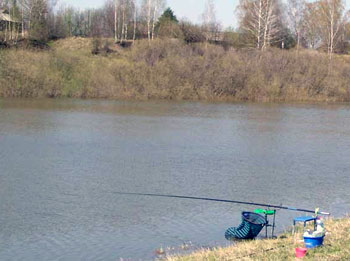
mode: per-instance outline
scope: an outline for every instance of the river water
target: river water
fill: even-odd
[[[287,205],[313,209],[318,206],[336,216],[345,215],[350,209],[350,105],[225,104],[59,100],[45,100],[0,100],[0,260],[120,260],[151,260],[156,257],[154,250],[160,247],[174,247],[176,252],[183,243],[198,247],[230,244],[223,239],[226,228],[240,223],[240,211],[254,209],[248,206],[176,199],[156,198],[120,195],[115,192],[162,193],[219,198]],[[303,214],[279,210],[277,217],[277,229],[279,233],[291,225],[293,216]]]

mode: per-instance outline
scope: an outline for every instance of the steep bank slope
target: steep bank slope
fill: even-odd
[[[142,100],[153,99],[222,101],[296,101],[305,102],[312,101],[345,102],[350,101],[350,59],[346,56],[336,56],[330,66],[326,55],[317,52],[303,51],[298,54],[294,50],[288,51],[273,49],[263,52],[259,52],[255,50],[225,51],[222,47],[213,45],[189,45],[176,40],[156,40],[150,44],[146,41],[139,41],[129,48],[118,48],[112,44],[101,43],[102,52],[98,55],[92,55],[93,43],[92,39],[72,38],[51,43],[51,50],[30,50],[18,49],[0,50],[0,97],[64,97],[89,98],[134,99]]]
[[[258,240],[241,242],[231,247],[212,250],[205,250],[191,254],[192,255],[180,257],[171,257],[166,260],[171,261],[219,260],[221,261],[228,260],[295,260],[295,248],[304,245],[299,242],[295,243],[293,235],[289,234],[285,234],[276,239]],[[308,250],[306,257],[302,260],[350,260],[350,217],[341,219],[331,219],[326,221],[325,225],[328,232],[327,236],[325,237],[324,246],[316,249]],[[298,235],[297,238],[300,239],[302,235]]]

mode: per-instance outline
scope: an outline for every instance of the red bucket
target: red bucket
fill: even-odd
[[[297,258],[302,258],[306,255],[307,251],[307,248],[297,248],[296,247],[295,252]]]

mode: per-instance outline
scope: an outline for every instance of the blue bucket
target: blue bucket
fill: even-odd
[[[313,248],[318,247],[323,245],[324,237],[325,236],[319,237],[305,237],[304,235],[304,241],[305,247],[311,249],[309,248]]]

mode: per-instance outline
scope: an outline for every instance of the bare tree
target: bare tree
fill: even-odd
[[[319,3],[319,10],[320,8],[319,17],[320,27],[322,34],[323,42],[327,44],[327,51],[331,61],[335,48],[339,41],[340,37],[340,31],[348,20],[349,16],[349,12],[345,12],[345,4],[340,0],[321,0]]]
[[[153,40],[155,37],[155,26],[159,17],[165,6],[165,1],[163,0],[144,0],[141,9],[144,14],[145,20],[146,18],[147,33],[147,37],[149,41]]]
[[[57,0],[19,0],[18,2],[21,9],[22,17],[22,32],[26,26],[29,33],[29,37],[39,40],[46,40],[49,35],[49,19],[54,18],[49,14],[52,14],[54,8],[57,3]],[[24,25],[27,24],[27,26]]]
[[[275,40],[279,33],[281,28],[280,29],[279,17],[277,11],[277,2],[273,0],[266,0],[265,3],[264,26],[264,37],[262,49],[266,49]]]
[[[302,36],[303,32],[303,24],[304,16],[303,18],[305,5],[304,0],[289,0],[288,5],[288,15],[289,25],[293,33],[294,33],[297,44],[296,43],[297,49],[298,50],[299,50]]]
[[[305,3],[304,9],[303,12],[303,21],[302,23],[304,34],[305,39],[309,48],[316,49],[319,44],[321,40],[321,36],[319,22],[319,15],[318,4],[319,3],[316,2],[312,3]]]
[[[155,25],[156,21],[157,12],[159,7],[158,4],[159,6],[159,1],[157,0],[153,0],[153,11],[152,26],[152,40],[154,40]]]
[[[114,35],[115,43],[119,42],[118,41],[118,24],[117,22],[118,18],[118,10],[119,2],[118,0],[114,0]]]
[[[147,2],[146,8],[147,10],[147,33],[148,39],[150,42],[151,38],[151,13],[153,0],[146,0]]]
[[[133,24],[134,24],[133,31],[133,41],[135,41],[136,37],[137,21],[137,5],[136,0],[132,0],[133,7],[134,11]]]
[[[121,12],[121,20],[122,18],[121,23],[121,40],[119,41],[123,42],[125,35],[125,18],[126,6],[126,2],[125,0],[121,0],[120,4],[122,5],[120,6]]]
[[[248,41],[251,41],[256,48],[263,50],[265,49],[273,43],[279,40],[279,36],[282,29],[281,18],[280,19],[281,13],[278,0],[241,0],[241,1],[238,7],[240,23],[240,27],[243,32],[248,36]]]
[[[31,6],[29,20],[30,25],[29,30],[29,38],[42,41],[46,41],[48,37],[48,30],[47,21],[48,7],[49,9],[48,3],[44,0],[31,0]]]
[[[213,0],[207,0],[205,4],[204,11],[202,15],[202,19],[203,21],[202,26],[204,34],[206,38],[206,42],[209,42],[209,40],[214,39],[215,39],[215,34],[217,30],[218,26],[217,25],[216,14],[215,5]]]

